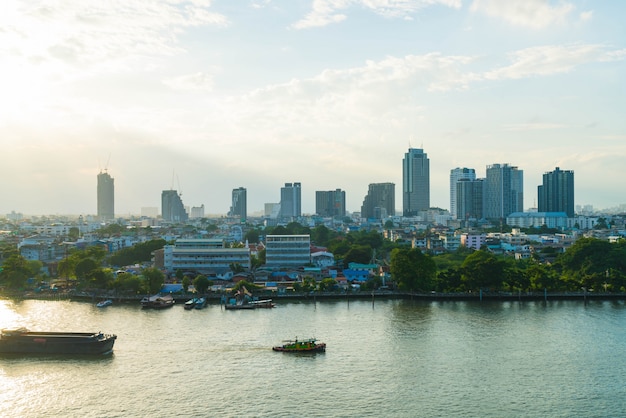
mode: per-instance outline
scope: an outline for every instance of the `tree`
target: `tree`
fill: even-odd
[[[210,286],[211,284],[210,280],[205,276],[203,275],[199,275],[193,280],[193,284],[196,290],[199,294],[205,294]]]
[[[142,270],[142,275],[146,283],[147,289],[150,293],[157,293],[161,288],[164,282],[165,275],[158,269],[153,267],[149,267]]]
[[[372,257],[372,248],[364,245],[355,245],[345,254],[344,261],[344,266],[352,262],[362,264],[368,264]]]
[[[77,263],[74,269],[75,274],[78,279],[90,279],[93,272],[99,267],[98,263],[94,260],[90,258],[84,258]]]
[[[504,262],[497,259],[491,252],[484,250],[480,250],[474,252],[467,257],[461,266],[462,280],[466,290],[477,290],[485,288],[489,288],[500,289],[504,276]]]
[[[432,289],[435,283],[436,271],[436,264],[430,256],[424,254],[417,248],[409,249],[397,248],[392,251],[391,256],[390,269],[392,276],[400,289],[413,291],[418,290],[424,291]]]
[[[19,254],[13,254],[6,259],[2,265],[2,271],[0,271],[0,284],[12,289],[23,289],[25,286],[30,275],[30,270],[26,259]]]
[[[189,288],[189,287],[192,283],[191,279],[187,276],[184,276],[182,280],[182,286],[185,293],[187,293]]]

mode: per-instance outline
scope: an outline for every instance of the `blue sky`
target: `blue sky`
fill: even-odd
[[[2,153],[0,214],[94,214],[96,210],[96,175],[105,168],[115,179],[117,215],[138,214],[142,207],[160,207],[161,190],[173,188],[180,191],[186,206],[204,206],[207,214],[225,214],[229,208],[232,188],[247,187],[249,212],[262,211],[264,203],[279,202],[280,188],[285,182],[302,182],[303,212],[313,213],[315,190],[346,190],[348,211],[359,211],[369,183],[395,182],[397,208],[402,209],[401,161],[408,147],[424,148],[431,161],[431,206],[449,208],[449,171],[456,167],[472,167],[482,178],[488,164],[508,163],[524,170],[525,207],[534,207],[542,174],[557,167],[575,172],[576,204],[607,208],[626,203],[624,184],[626,176],[626,25],[626,4],[620,1],[466,0],[259,0],[253,1],[211,0],[106,0],[95,2],[76,0],[3,1],[0,7],[0,140]]]

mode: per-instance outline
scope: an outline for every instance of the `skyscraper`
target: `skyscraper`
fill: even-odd
[[[523,212],[523,171],[507,164],[495,164],[487,166],[486,173],[484,203],[484,217],[490,219],[502,219],[514,212]]]
[[[462,178],[455,183],[456,193],[456,212],[454,215],[456,219],[464,220],[471,219],[479,219],[483,218],[483,206],[484,184],[484,179],[476,179]]]
[[[179,195],[176,190],[163,190],[162,193],[162,216],[163,220],[171,222],[183,222],[188,220],[188,214]]]
[[[450,213],[453,218],[457,218],[457,182],[462,179],[475,180],[476,176],[475,170],[471,168],[455,168],[450,171]]]
[[[368,219],[382,219],[395,214],[395,183],[375,183],[368,186],[368,193],[365,197],[361,209],[361,217]]]
[[[243,222],[245,222],[247,218],[247,191],[244,187],[240,187],[232,190],[232,204],[229,212],[229,216],[237,217]]]
[[[574,202],[574,172],[569,170],[562,171],[558,166],[554,171],[543,173],[543,184],[538,186],[538,212],[565,212],[568,217],[574,217],[575,213]]]
[[[429,160],[426,153],[421,149],[410,148],[403,158],[403,216],[414,216],[420,211],[424,211],[430,208],[429,166]]]
[[[345,191],[339,189],[332,191],[316,191],[316,214],[326,217],[341,217],[345,216],[346,210],[345,211],[346,201]]]
[[[285,186],[281,188],[280,215],[281,218],[292,218],[301,216],[301,183],[297,182],[295,183],[285,183]]]
[[[99,220],[105,221],[114,219],[114,179],[106,172],[100,172],[97,176],[97,216]]]

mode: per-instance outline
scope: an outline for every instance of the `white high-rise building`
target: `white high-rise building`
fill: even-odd
[[[450,171],[450,213],[454,220],[457,218],[457,182],[462,179],[467,179],[472,181],[476,179],[476,174],[474,168],[455,168]]]

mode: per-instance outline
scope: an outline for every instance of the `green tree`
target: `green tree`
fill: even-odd
[[[185,293],[187,293],[189,288],[192,283],[191,279],[187,276],[184,276],[182,280],[182,286]]]
[[[93,272],[100,267],[98,263],[94,260],[90,258],[82,258],[75,266],[74,270],[76,277],[80,280],[90,279]]]
[[[344,256],[344,266],[346,266],[350,263],[368,264],[372,257],[372,248],[368,246],[364,245],[353,245],[350,249]]]
[[[14,254],[5,259],[2,265],[2,271],[0,271],[0,284],[11,289],[23,289],[26,285],[28,279],[30,275],[30,271],[27,260],[19,254]]]
[[[199,275],[193,280],[193,284],[196,290],[199,294],[205,294],[210,286],[211,284],[210,280],[205,276],[203,275]]]
[[[325,278],[319,282],[318,287],[320,291],[329,291],[334,290],[337,285],[337,281],[335,279],[331,278]]]
[[[145,281],[148,292],[152,293],[156,293],[160,290],[163,285],[165,277],[163,273],[158,269],[153,267],[149,267],[142,270],[142,275]]]
[[[432,290],[435,283],[436,273],[436,265],[432,258],[428,255],[424,254],[417,248],[410,249],[396,248],[391,253],[390,271],[399,288],[403,290],[418,291],[423,291]]]
[[[466,290],[492,289],[496,290],[502,286],[502,282],[504,278],[504,272],[505,264],[494,255],[488,251],[484,250],[475,251],[466,258],[461,267],[462,277],[462,281]]]

